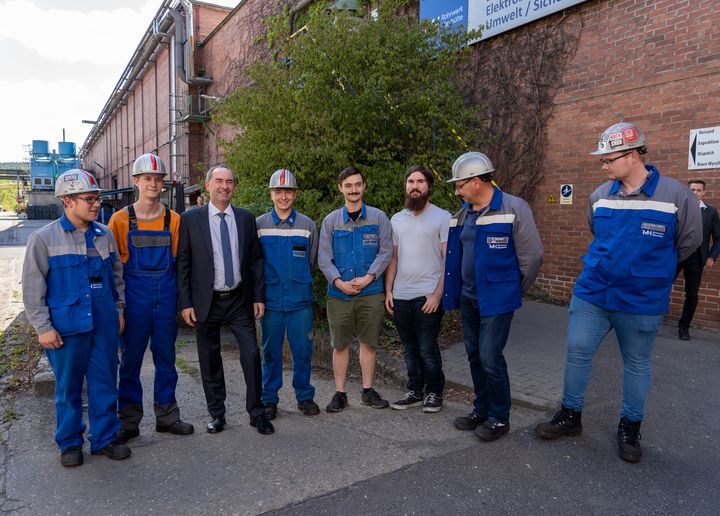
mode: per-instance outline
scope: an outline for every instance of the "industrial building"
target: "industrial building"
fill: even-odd
[[[534,0],[530,2],[481,2],[477,0],[418,1],[414,12],[446,22],[489,27],[483,39],[475,43],[478,54],[513,56],[530,67],[543,65],[542,57],[553,57],[543,46],[554,42],[565,57],[559,60],[555,85],[542,100],[544,121],[537,131],[542,152],[540,173],[530,199],[545,247],[545,261],[537,286],[550,300],[567,301],[581,266],[580,259],[591,237],[586,221],[588,195],[605,179],[598,164],[588,156],[603,129],[621,119],[637,123],[647,132],[650,161],[664,174],[683,182],[696,177],[708,182],[708,204],[720,204],[720,168],[711,161],[698,167],[697,138],[694,146],[690,136],[720,124],[720,13],[714,0],[689,2],[630,0]],[[224,97],[238,85],[244,67],[268,54],[256,37],[263,28],[261,20],[286,3],[294,10],[304,9],[313,2],[294,0],[283,1],[243,0],[232,10],[193,0],[167,0],[162,3],[80,151],[84,166],[95,174],[102,187],[118,192],[120,202],[129,202],[130,168],[135,157],[144,152],[156,151],[172,170],[173,179],[191,191],[200,183],[204,165],[220,161],[223,153],[218,141],[232,137],[232,129],[213,122],[210,117],[211,99]],[[720,270],[704,274],[695,324],[720,328]],[[673,292],[670,317],[678,317],[682,302],[682,281],[678,281]],[[517,73],[517,88],[544,86],[521,70]],[[484,150],[499,163],[504,163],[502,141]],[[478,82],[487,81],[487,68],[477,67]]]

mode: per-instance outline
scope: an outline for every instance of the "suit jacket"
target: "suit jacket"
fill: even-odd
[[[707,208],[701,210],[702,214],[703,240],[700,249],[703,265],[709,256],[716,260],[720,254],[720,220],[717,209],[706,204]],[[710,240],[712,236],[712,246],[710,246]]]
[[[197,321],[202,322],[207,319],[213,299],[214,267],[211,236],[208,215],[208,205],[186,211],[181,215],[177,257],[177,281],[179,309],[194,308]],[[250,211],[233,206],[238,236],[242,289],[246,305],[252,313],[252,303],[264,302],[264,262],[262,248],[257,235],[255,217]]]

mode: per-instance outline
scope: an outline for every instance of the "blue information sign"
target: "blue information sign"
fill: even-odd
[[[451,25],[453,29],[466,31],[468,24],[468,0],[420,0],[420,19],[426,19],[435,20],[441,23]]]

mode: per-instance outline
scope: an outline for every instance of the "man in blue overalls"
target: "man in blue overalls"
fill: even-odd
[[[176,315],[177,310],[175,262],[178,241],[179,215],[159,202],[166,170],[163,162],[155,154],[142,154],[133,164],[133,182],[139,193],[138,201],[113,215],[108,225],[115,235],[124,269],[127,323],[123,338],[119,388],[118,413],[123,427],[117,436],[124,442],[139,435],[139,425],[143,416],[142,389],[140,372],[149,339],[155,368],[154,391],[154,410],[156,418],[156,431],[182,435],[194,433],[193,425],[181,421],[175,394],[178,377],[175,366],[175,342],[177,334]]]
[[[307,416],[319,414],[319,407],[314,401],[315,388],[310,383],[312,354],[313,350],[312,337],[313,312],[312,269],[317,255],[318,237],[315,223],[308,217],[294,210],[294,202],[296,198],[297,182],[291,171],[283,169],[275,171],[270,179],[269,188],[274,207],[271,211],[260,216],[256,221],[259,239],[264,252],[265,294],[265,312],[261,320],[262,336],[262,401],[265,406],[268,419],[273,419],[277,416],[278,392],[282,385],[282,354],[286,333],[292,355],[293,367],[293,385],[299,410]]]
[[[66,467],[78,466],[83,463],[82,445],[85,426],[83,422],[81,394],[84,380],[87,379],[89,434],[92,454],[103,454],[114,460],[128,458],[132,451],[115,437],[120,427],[116,412],[117,394],[117,360],[118,338],[123,329],[124,285],[121,266],[113,234],[96,221],[100,205],[98,185],[93,176],[83,170],[71,169],[56,178],[55,195],[63,200],[64,213],[59,219],[36,231],[29,237],[23,267],[23,299],[27,316],[39,336],[39,343],[44,349],[55,375],[56,421],[55,439],[61,451],[61,464]]]

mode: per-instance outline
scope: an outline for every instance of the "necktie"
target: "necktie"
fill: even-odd
[[[220,222],[220,230],[224,267],[225,285],[229,288],[233,286],[234,282],[233,264],[229,231],[227,223],[225,219],[226,213],[218,213],[221,219]]]

